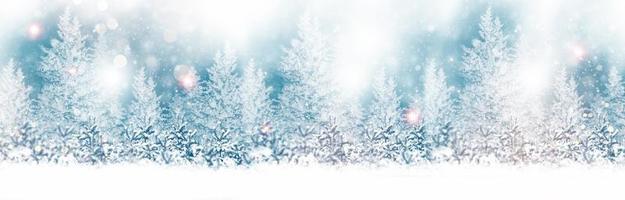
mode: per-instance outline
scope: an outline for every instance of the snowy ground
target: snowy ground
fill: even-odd
[[[617,199],[622,188],[622,182],[625,178],[625,169],[616,167],[567,167],[563,168],[529,167],[436,165],[423,167],[370,168],[358,167],[337,168],[333,167],[264,166],[247,169],[236,169],[214,170],[202,168],[178,167],[134,166],[78,167],[45,166],[27,165],[5,165],[0,165],[0,199],[134,199],[174,199],[178,200],[189,199],[326,199],[601,199],[605,198]]]

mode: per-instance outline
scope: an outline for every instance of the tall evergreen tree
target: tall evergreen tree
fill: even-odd
[[[298,37],[291,41],[291,46],[285,50],[286,55],[282,61],[282,68],[285,79],[285,85],[279,99],[280,121],[277,128],[284,137],[287,145],[292,152],[289,152],[291,159],[297,160],[301,157],[310,157],[314,148],[307,143],[302,143],[303,138],[311,138],[321,127],[325,123],[343,124],[343,111],[338,112],[332,109],[339,108],[336,104],[338,99],[337,94],[332,84],[332,79],[329,75],[332,62],[332,49],[328,37],[320,29],[318,22],[305,14],[300,20],[298,27]]]
[[[393,154],[388,151],[392,151],[392,147],[399,132],[400,128],[400,101],[396,91],[396,85],[394,79],[386,74],[386,70],[382,68],[373,79],[372,86],[373,99],[365,116],[364,129],[360,136],[362,153],[361,157],[368,162],[378,162],[382,159],[386,159],[393,160]]]
[[[42,159],[43,149],[41,146],[41,139],[32,126],[32,116],[31,105],[29,97],[31,88],[24,83],[24,76],[21,69],[17,68],[12,60],[0,69],[0,160],[7,159],[14,161],[27,161],[31,160],[38,161]]]
[[[238,134],[240,126],[240,102],[238,98],[239,90],[239,79],[236,73],[237,61],[234,50],[227,46],[223,50],[216,53],[213,59],[214,65],[207,69],[208,73],[208,98],[205,103],[207,110],[206,110],[209,128],[223,128],[228,130],[232,133]]]
[[[508,145],[504,139],[512,132],[516,132],[514,123],[515,119],[506,115],[509,110],[505,102],[512,99],[503,86],[509,83],[510,79],[508,75],[513,57],[513,50],[508,43],[508,36],[503,33],[501,23],[498,18],[492,16],[490,7],[481,18],[480,25],[480,40],[474,40],[472,48],[466,48],[464,57],[463,70],[467,77],[468,84],[460,96],[462,109],[460,118],[462,130],[461,140],[467,140],[464,152],[471,161],[486,162],[508,159],[505,151],[498,151]]]
[[[16,134],[18,129],[23,125],[29,121],[32,113],[31,110],[31,105],[29,97],[31,88],[24,83],[24,76],[21,70],[15,66],[14,62],[10,61],[7,65],[3,66],[0,72],[0,133],[3,137],[6,134]]]
[[[128,124],[130,130],[144,129],[150,127],[158,129],[158,124],[161,120],[161,115],[159,99],[155,91],[155,84],[152,78],[146,76],[145,69],[141,68],[135,76],[132,87],[133,89],[133,99],[129,107],[125,122]]]
[[[327,36],[321,32],[318,22],[307,15],[300,19],[298,26],[298,38],[291,41],[291,47],[285,50],[286,55],[282,61],[282,67],[286,82],[282,93],[280,97],[280,117],[282,121],[280,129],[286,133],[291,134],[296,132],[298,128],[306,129],[311,128],[323,121],[328,121],[332,112],[330,110],[333,99],[332,92],[331,80],[328,74],[332,57],[330,44]]]
[[[396,85],[394,79],[386,74],[385,69],[381,69],[376,75],[373,80],[372,87],[373,99],[366,115],[366,125],[377,130],[392,127],[397,128],[400,117],[400,101],[396,91]]]
[[[451,98],[453,87],[449,86],[446,81],[446,76],[442,68],[437,67],[436,62],[432,61],[426,66],[423,85],[423,96],[421,104],[423,109],[423,121],[427,134],[431,139],[434,148],[439,148],[436,156],[440,157],[440,159],[447,159],[450,155],[450,150],[457,150],[455,148],[457,144],[453,121],[454,119],[454,105]]]
[[[89,63],[91,59],[90,50],[86,45],[86,37],[80,31],[81,26],[77,19],[71,15],[68,8],[63,15],[59,18],[58,31],[59,39],[52,39],[50,48],[43,49],[45,55],[41,65],[41,70],[46,81],[39,100],[40,106],[38,113],[43,120],[43,126],[48,130],[54,130],[57,125],[63,128],[74,128],[78,127],[79,123],[88,121],[92,117],[92,112],[94,104],[94,95],[92,72]]]
[[[580,149],[582,118],[582,110],[581,99],[576,90],[577,85],[574,79],[567,74],[566,69],[562,68],[556,73],[553,88],[553,99],[546,122],[546,131],[543,138],[541,149],[543,153],[543,158],[551,162],[560,162],[566,160],[572,161],[580,159]]]
[[[257,134],[261,132],[267,134],[273,122],[271,118],[271,104],[269,95],[271,88],[265,86],[264,80],[265,82],[266,73],[257,68],[253,60],[250,60],[243,72],[243,75],[241,79],[240,98],[241,104],[241,119],[244,133],[249,134]]]

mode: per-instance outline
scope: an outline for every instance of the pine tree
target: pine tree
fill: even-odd
[[[234,50],[227,46],[221,51],[217,52],[214,57],[214,63],[212,67],[207,69],[209,77],[208,84],[208,98],[204,106],[209,109],[205,111],[208,115],[208,128],[224,128],[229,130],[237,135],[240,130],[240,106],[238,97],[239,91],[239,79],[236,73],[237,61]]]
[[[250,156],[253,162],[264,162],[274,160],[279,162],[280,157],[284,150],[277,141],[278,137],[274,132],[272,125],[275,125],[271,109],[271,104],[269,95],[271,88],[265,86],[264,82],[266,73],[257,68],[253,60],[250,60],[248,64],[245,68],[241,80],[240,94],[241,108],[241,116],[242,124],[245,136],[245,143],[250,147]]]
[[[421,122],[414,124],[408,124],[403,127],[401,133],[397,137],[393,146],[386,150],[396,155],[392,157],[396,160],[394,161],[404,164],[410,164],[420,162],[427,162],[431,161],[432,157],[432,143],[428,137],[425,128],[424,124]]]
[[[285,79],[285,85],[279,98],[279,115],[280,119],[277,130],[283,135],[289,150],[287,153],[290,159],[296,162],[307,162],[311,160],[312,150],[316,148],[313,143],[306,143],[306,139],[321,131],[323,124],[333,121],[337,125],[343,139],[354,140],[347,134],[352,134],[353,129],[349,127],[352,122],[349,116],[355,114],[354,109],[340,106],[342,100],[333,86],[333,80],[330,73],[333,58],[331,45],[327,35],[321,32],[318,22],[307,15],[303,15],[298,25],[298,37],[291,41],[290,47],[285,50],[286,55],[281,62],[283,75]]]
[[[133,99],[130,105],[126,118],[127,127],[122,130],[121,141],[124,156],[131,161],[150,160],[155,161],[159,158],[160,154],[157,143],[158,138],[162,132],[159,125],[161,121],[161,115],[159,99],[155,91],[155,84],[152,78],[146,77],[145,69],[141,68],[134,77],[133,86]]]
[[[600,96],[595,94],[595,98],[588,111],[582,114],[584,125],[584,138],[581,139],[582,143],[583,157],[588,162],[594,162],[596,161],[603,162],[607,161],[612,162],[619,160],[622,155],[624,150],[622,146],[622,133],[624,104],[623,96],[625,89],[622,85],[622,78],[617,69],[613,67],[608,73],[608,80],[604,94]]]
[[[316,20],[312,19],[306,15],[300,19],[298,26],[298,38],[291,41],[291,47],[285,50],[286,55],[283,59],[281,64],[286,81],[283,91],[280,97],[280,108],[282,121],[280,126],[280,130],[287,134],[294,134],[299,128],[308,129],[313,127],[324,121],[329,121],[331,112],[329,112],[333,99],[331,95],[331,82],[327,73],[332,58],[329,41],[326,35],[322,33]]]
[[[354,153],[350,152],[352,144],[345,138],[343,133],[339,130],[337,124],[331,121],[331,122],[324,124],[320,130],[314,134],[314,147],[313,154],[317,162],[321,163],[340,164],[349,163],[355,161]]]
[[[24,76],[21,70],[15,66],[14,62],[12,60],[0,70],[0,133],[3,137],[7,135],[16,134],[20,127],[28,122],[31,115],[31,105],[29,97],[31,88],[24,83]]]
[[[388,127],[397,127],[400,115],[399,111],[400,105],[399,98],[396,93],[395,88],[396,87],[394,79],[386,74],[384,68],[378,72],[374,78],[372,86],[373,94],[373,99],[366,115],[367,120],[366,125],[374,129],[384,129]]]
[[[226,129],[211,129],[211,132],[205,138],[204,144],[204,148],[202,151],[202,155],[205,161],[209,166],[220,167],[224,167],[247,164],[251,162],[247,153],[248,152],[247,147],[243,145],[234,139],[230,130]]]
[[[509,79],[508,75],[513,58],[512,49],[507,43],[508,36],[503,33],[501,23],[498,18],[492,16],[490,7],[481,18],[480,27],[480,40],[473,40],[473,48],[465,48],[463,70],[467,77],[468,84],[460,97],[462,109],[460,119],[462,128],[460,138],[467,141],[462,143],[467,144],[462,153],[468,155],[470,160],[479,162],[500,161],[506,161],[508,156],[505,151],[499,151],[505,147],[505,137],[515,130],[515,118],[507,116],[508,106],[506,101],[512,99],[503,86],[515,86],[506,84]]]
[[[556,73],[553,88],[553,102],[550,108],[545,126],[546,126],[546,131],[544,135],[542,148],[543,153],[543,157],[546,161],[558,163],[565,160],[576,161],[580,158],[579,154],[580,149],[582,118],[582,112],[581,99],[576,90],[577,85],[574,79],[568,76],[566,69],[561,69]]]
[[[152,78],[146,77],[145,69],[141,68],[134,77],[133,86],[133,100],[130,105],[126,118],[126,120],[130,130],[136,130],[145,129],[149,127],[158,130],[158,124],[161,120],[161,114],[159,102],[159,98],[155,91],[155,84]]]
[[[43,159],[44,150],[40,136],[32,126],[30,117],[32,116],[31,106],[31,102],[29,98],[31,88],[24,83],[24,76],[21,69],[17,68],[12,59],[7,65],[3,66],[0,70],[0,153],[2,157],[10,159],[14,161],[34,161],[38,162]]]
[[[436,149],[436,158],[443,160],[448,159],[452,156],[451,153],[458,151],[454,125],[452,125],[454,114],[454,106],[450,96],[454,88],[447,85],[445,75],[443,69],[437,67],[433,60],[431,61],[425,70],[423,86],[423,96],[421,104],[423,109],[423,116],[426,133],[431,139],[433,147]]]
[[[241,107],[241,117],[244,133],[252,135],[267,131],[262,128],[270,128],[272,122],[270,109],[271,105],[269,95],[271,88],[266,87],[264,83],[266,75],[266,73],[257,68],[252,59],[245,68],[241,81],[240,95]]]
[[[363,151],[361,157],[368,162],[379,162],[382,158],[394,160],[393,156],[387,152],[395,142],[395,140],[400,129],[400,102],[395,90],[395,83],[393,78],[385,74],[385,69],[381,69],[374,78],[372,85],[373,99],[366,115],[365,126],[361,139],[361,148]]]
[[[194,130],[189,130],[184,122],[175,127],[175,129],[171,130],[167,133],[166,137],[159,141],[161,149],[162,160],[166,163],[174,162],[175,163],[193,163],[198,162],[201,157],[201,139]],[[170,160],[167,158],[170,157]],[[170,155],[163,155],[168,154]]]
[[[87,121],[92,115],[94,95],[93,87],[91,83],[93,70],[89,68],[90,56],[90,49],[85,45],[86,41],[86,37],[80,31],[81,26],[77,19],[72,16],[68,8],[63,15],[59,18],[58,31],[59,39],[52,39],[50,49],[43,49],[45,55],[41,65],[41,70],[46,81],[39,100],[40,106],[38,113],[42,119],[45,130],[54,130],[57,125],[65,129],[74,127],[78,127],[78,123]]]
[[[622,131],[625,127],[625,88],[623,85],[622,75],[621,74],[616,67],[612,67],[609,72],[608,77],[608,82],[607,89],[608,95],[607,99],[609,110],[608,108],[610,119],[610,124],[612,124],[614,129],[618,131]]]
[[[89,123],[84,123],[81,128],[78,138],[79,144],[76,154],[79,162],[84,162],[93,164],[104,163],[108,162],[108,160],[110,153],[109,149],[111,145],[103,138],[102,133],[96,124],[94,119]]]

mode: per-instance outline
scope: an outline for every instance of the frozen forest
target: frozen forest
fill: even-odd
[[[523,28],[496,4],[485,4],[473,10],[475,16],[453,31],[464,32],[472,36],[461,42],[443,44],[460,53],[457,58],[432,54],[414,59],[407,65],[390,58],[382,63],[368,59],[381,52],[360,49],[360,43],[378,43],[381,49],[390,42],[375,40],[384,36],[367,35],[349,48],[335,39],[346,29],[335,26],[314,10],[297,14],[291,26],[293,31],[286,43],[264,45],[260,53],[251,54],[239,40],[231,38],[205,43],[208,49],[197,58],[183,58],[186,53],[198,53],[193,48],[170,49],[178,42],[191,47],[194,39],[185,39],[183,33],[167,30],[157,39],[140,36],[147,31],[160,31],[158,21],[138,31],[140,25],[124,23],[122,17],[97,20],[80,8],[88,2],[75,1],[58,6],[57,10],[26,26],[24,40],[37,42],[19,53],[9,53],[0,70],[0,160],[5,163],[110,165],[129,163],[202,166],[216,168],[264,164],[323,165],[426,165],[435,163],[524,165],[617,164],[625,163],[625,88],[622,71],[623,65],[613,53],[621,50],[618,44],[607,50],[595,47],[581,38],[567,44],[539,42],[536,35],[524,34]],[[428,46],[436,46],[435,42],[419,41],[413,53],[428,52]],[[95,8],[102,12],[115,8],[113,2],[97,1]],[[358,72],[359,65],[372,65],[369,75]],[[156,52],[160,48],[167,53],[144,56],[145,48]],[[226,19],[210,19],[227,23],[241,23],[246,20]],[[549,56],[546,49],[567,52],[562,55]],[[436,33],[435,24],[426,29]],[[276,58],[277,62],[267,62],[268,57]],[[224,33],[231,36],[238,30]]]

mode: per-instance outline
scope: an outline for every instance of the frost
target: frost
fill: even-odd
[[[342,64],[336,53],[336,31],[329,31],[323,22],[309,13],[299,19],[295,37],[283,50],[283,55],[266,55],[281,60],[274,70],[266,58],[244,51],[238,52],[227,41],[210,59],[210,64],[194,63],[176,55],[166,56],[154,51],[142,59],[139,52],[152,48],[155,41],[149,41],[139,50],[117,31],[126,29],[127,23],[107,15],[106,27],[100,22],[93,34],[81,32],[84,27],[68,8],[59,19],[57,35],[49,39],[50,46],[45,47],[36,74],[23,74],[27,67],[12,61],[0,68],[0,159],[4,162],[75,165],[110,165],[132,163],[229,168],[258,166],[266,164],[351,166],[356,165],[386,166],[452,163],[471,164],[621,164],[625,159],[624,135],[625,125],[625,91],[620,70],[603,63],[583,62],[583,70],[569,66],[571,62],[545,62],[554,72],[537,83],[547,85],[544,90],[528,92],[524,85],[533,74],[518,76],[529,60],[538,57],[525,38],[509,34],[507,27],[489,7],[479,19],[478,38],[467,40],[471,45],[463,49],[462,63],[457,66],[452,56],[443,55],[443,62],[436,62],[436,56],[425,58],[423,63],[414,55],[409,55],[419,75],[408,81],[399,76],[405,70],[396,68],[399,58],[390,56],[375,64],[378,69],[371,79],[370,92],[361,96],[351,96],[337,86],[340,81],[333,75]],[[167,29],[165,42],[174,45],[187,40],[186,33]],[[578,43],[571,43],[576,59],[584,59],[593,49]],[[30,76],[40,76],[43,80],[41,90],[31,89]],[[127,90],[124,86],[121,75],[131,74]],[[238,58],[256,57],[241,65]],[[176,91],[166,91],[166,87],[176,87]],[[184,47],[185,51],[196,51],[191,47]],[[417,93],[409,95],[406,88]]]

